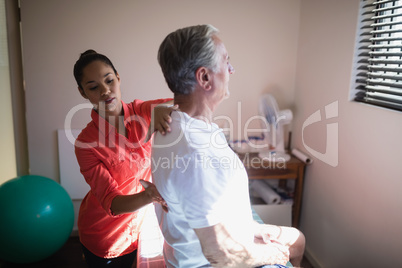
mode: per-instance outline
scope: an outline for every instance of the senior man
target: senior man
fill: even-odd
[[[212,122],[213,113],[220,103],[229,96],[229,77],[234,71],[224,44],[218,36],[218,30],[210,25],[198,25],[177,30],[169,34],[159,47],[158,60],[167,83],[174,95],[174,103],[179,105],[179,111],[172,112],[171,133],[164,136],[156,132],[152,152],[152,171],[154,183],[169,207],[169,212],[164,212],[156,203],[156,213],[165,239],[164,250],[164,258],[168,267],[194,268],[199,267],[259,267],[269,264],[286,264],[289,259],[296,266],[300,264],[304,251],[305,240],[303,234],[294,228],[260,224],[253,222],[248,189],[248,178],[242,162],[227,144],[221,129]]]

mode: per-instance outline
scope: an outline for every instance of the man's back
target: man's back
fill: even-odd
[[[252,220],[248,191],[248,179],[243,165],[236,155],[228,146],[221,130],[214,124],[209,124],[203,121],[189,117],[186,113],[178,112],[172,112],[171,133],[164,136],[155,134],[152,156],[152,165],[153,179],[158,190],[169,206],[169,212],[165,214],[160,207],[156,205],[156,211],[165,239],[164,254],[168,267],[200,267],[210,265],[203,255],[200,243],[193,229],[208,227],[220,223],[224,223],[237,240],[245,244],[253,243],[253,235],[251,226]]]

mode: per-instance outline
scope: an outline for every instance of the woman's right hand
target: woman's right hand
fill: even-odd
[[[158,191],[156,187],[153,183],[142,180],[140,180],[141,185],[144,187],[146,193],[152,201],[152,202],[156,202],[160,204],[165,212],[168,212],[168,207],[166,202],[162,197]]]

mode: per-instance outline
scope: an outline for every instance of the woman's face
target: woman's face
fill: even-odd
[[[114,73],[113,68],[101,61],[97,60],[87,65],[83,70],[83,77],[81,83],[82,89],[78,88],[82,96],[90,101],[98,112],[102,117],[109,116],[114,116],[121,115],[122,110],[120,84],[120,79],[119,75]]]

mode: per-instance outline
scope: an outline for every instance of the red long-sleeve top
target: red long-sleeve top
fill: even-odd
[[[127,138],[117,132],[115,128],[111,125],[94,110],[91,114],[92,120],[80,134],[75,143],[75,151],[80,170],[91,189],[81,203],[78,220],[79,235],[81,243],[94,254],[103,258],[115,258],[133,252],[137,247],[137,241],[141,220],[138,212],[129,213],[116,216],[111,212],[111,202],[118,195],[128,195],[138,193],[144,189],[139,182],[140,178],[149,182],[151,177],[150,164],[151,142],[143,143],[151,120],[151,111],[155,105],[168,101],[168,99],[158,99],[160,100],[146,101],[136,100],[128,104],[122,103],[124,114],[124,122],[127,132]]]

